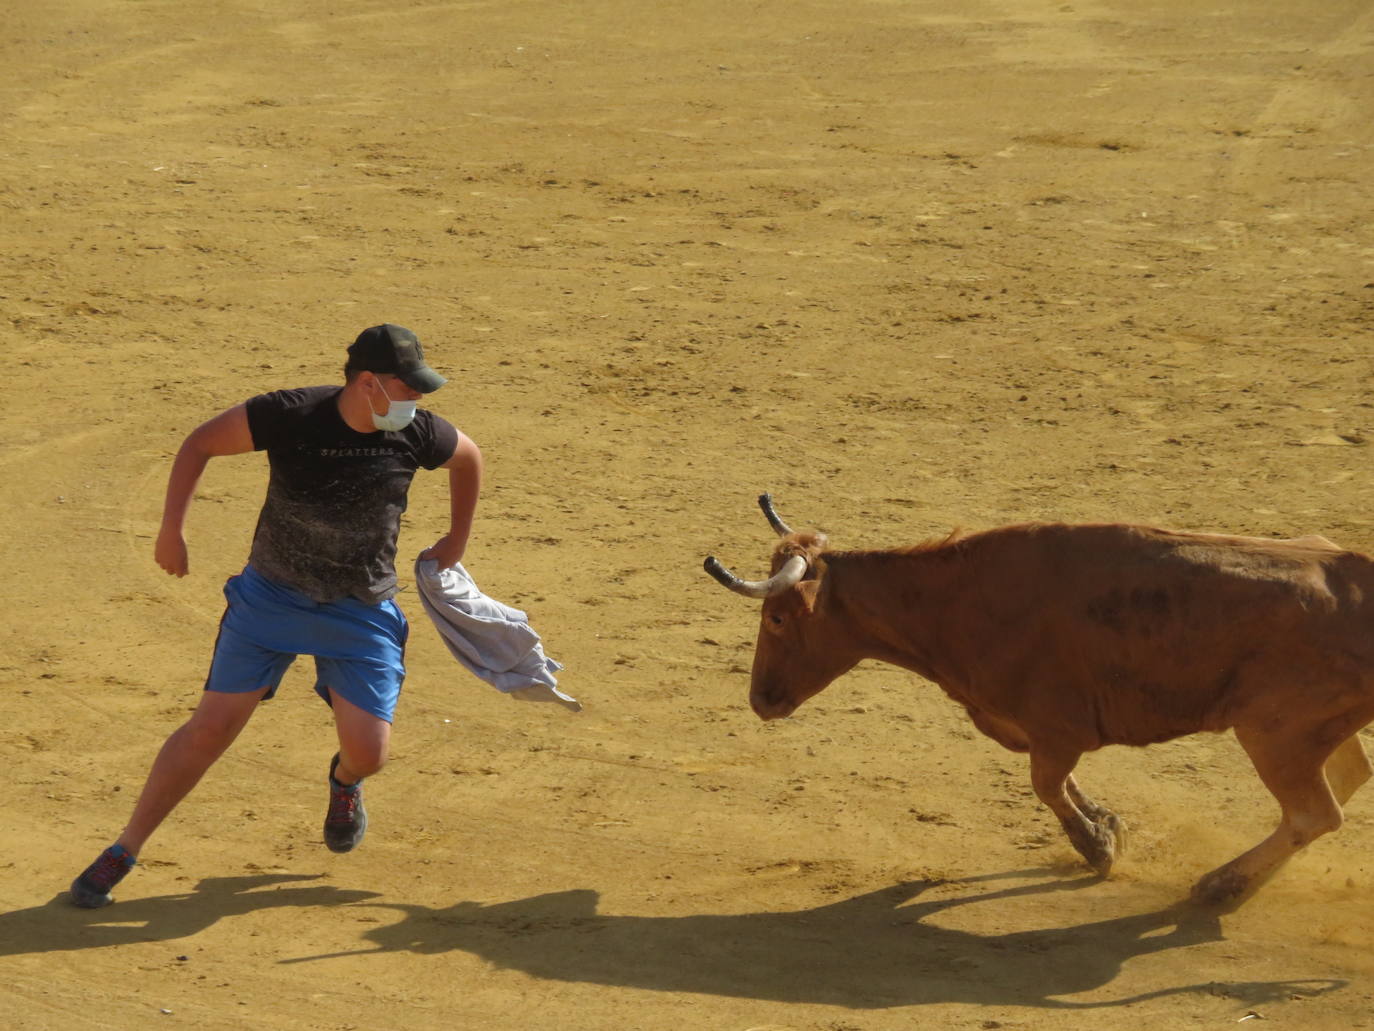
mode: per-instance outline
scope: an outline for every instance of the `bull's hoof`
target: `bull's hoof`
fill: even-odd
[[[1201,878],[1193,887],[1190,896],[1191,901],[1196,904],[1213,907],[1233,906],[1243,900],[1251,886],[1252,879],[1227,865],[1213,871]]]
[[[1103,815],[1088,825],[1091,836],[1083,840],[1072,840],[1075,847],[1098,876],[1107,877],[1117,859],[1124,854],[1126,845],[1126,825],[1119,817],[1107,810],[1102,810]]]
[[[1126,853],[1128,840],[1128,828],[1126,822],[1115,814],[1108,812],[1102,823],[1106,830],[1112,835],[1114,855],[1119,858]]]

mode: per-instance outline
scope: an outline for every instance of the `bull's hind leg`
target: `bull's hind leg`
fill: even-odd
[[[1209,904],[1236,904],[1251,894],[1299,850],[1321,836],[1341,827],[1342,810],[1323,770],[1328,757],[1325,749],[1302,739],[1295,740],[1293,734],[1250,731],[1238,726],[1235,734],[1252,761],[1259,776],[1281,806],[1281,819],[1273,833],[1253,848],[1201,878],[1193,888],[1193,900]],[[1359,770],[1351,751],[1344,743],[1331,753],[1341,790],[1348,796],[1358,785],[1358,773],[1352,781],[1350,770]]]
[[[1043,751],[1032,745],[1030,750],[1031,780],[1037,797],[1055,813],[1072,845],[1099,875],[1106,876],[1122,849],[1122,827],[1116,816],[1081,793],[1071,774],[1081,754]]]
[[[1357,733],[1341,743],[1324,764],[1324,773],[1338,804],[1344,806],[1357,789],[1369,780],[1374,772]]]

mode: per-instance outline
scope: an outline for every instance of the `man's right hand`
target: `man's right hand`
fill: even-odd
[[[164,531],[160,532],[155,545],[155,557],[157,564],[169,574],[179,577],[187,576],[189,569],[188,549],[184,538],[180,532]]]
[[[182,527],[198,481],[210,458],[248,452],[254,449],[245,403],[241,403],[220,413],[192,431],[183,442],[174,461],[169,478],[161,525],[155,548],[155,560],[170,575],[185,577],[189,570],[188,555]]]

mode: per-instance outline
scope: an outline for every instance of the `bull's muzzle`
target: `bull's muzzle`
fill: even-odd
[[[749,700],[752,709],[759,718],[765,721],[789,717],[795,710],[798,705],[779,691],[763,689],[751,689]]]

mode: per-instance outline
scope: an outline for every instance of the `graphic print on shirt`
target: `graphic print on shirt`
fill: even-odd
[[[359,433],[345,423],[336,405],[342,388],[325,386],[278,391],[249,399],[246,409],[255,449],[268,451],[270,478],[248,561],[264,576],[290,585],[319,602],[351,596],[373,604],[395,595],[397,580],[394,564],[401,514],[406,510],[408,490],[416,468],[434,469],[450,459],[457,445],[458,431],[444,419],[423,409],[404,431]]]

